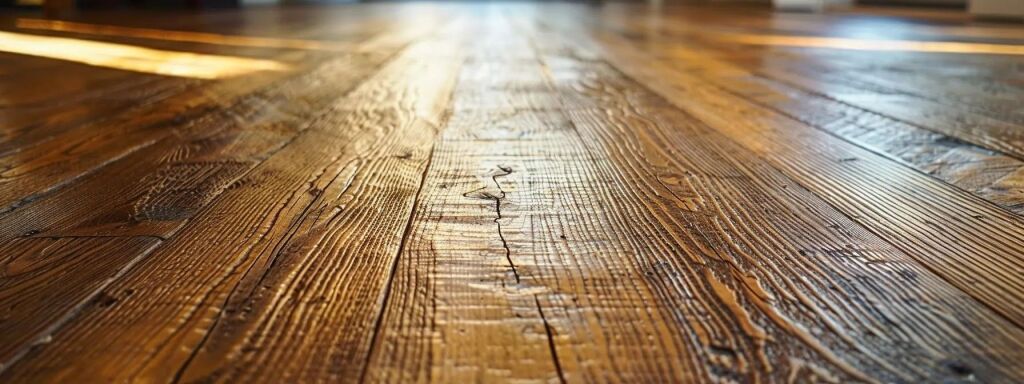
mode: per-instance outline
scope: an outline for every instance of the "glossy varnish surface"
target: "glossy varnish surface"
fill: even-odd
[[[1024,60],[1024,26],[974,23],[953,12],[862,10],[860,14],[774,14],[759,8],[409,3],[266,8],[198,13],[84,13],[72,24],[9,16],[0,20],[4,32],[266,61],[287,69],[214,79],[85,64],[0,50],[0,382],[1024,382]]]

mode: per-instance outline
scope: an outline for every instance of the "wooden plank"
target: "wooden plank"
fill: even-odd
[[[753,96],[749,98],[808,125],[820,128],[872,150],[902,161],[921,171],[1019,214],[1024,213],[1024,190],[1000,187],[1009,176],[1024,168],[1024,161],[1009,155],[983,148],[940,133],[933,132],[854,106],[791,88],[785,87],[785,91],[769,95]],[[716,84],[735,92],[737,88],[725,82],[715,80]],[[779,84],[767,79],[767,86],[773,87]],[[761,78],[754,82],[762,83]]]
[[[602,35],[602,43],[612,52],[608,55],[616,65],[677,105],[754,152],[860,224],[883,237],[932,271],[998,312],[1017,325],[1024,324],[1023,300],[1024,284],[1018,272],[1024,264],[1019,256],[1024,252],[1024,227],[1017,216],[954,187],[944,184],[828,134],[752,104],[720,89],[700,77],[681,73],[652,61],[643,53],[612,36]]]
[[[368,137],[338,138],[353,142],[335,162],[347,162],[340,176],[321,188],[323,197],[315,204],[294,236],[281,246],[285,251],[273,256],[275,265],[254,270],[227,301],[228,312],[235,308],[247,312],[220,321],[181,373],[182,380],[226,380],[317,381],[324,379],[354,381],[364,367],[373,339],[373,332],[395,259],[405,240],[405,231],[427,167],[436,132],[443,119],[461,55],[457,46],[458,29],[448,32],[446,41],[419,46],[390,68],[375,83],[352,95],[344,108],[349,114],[337,123],[339,127],[381,130]],[[291,361],[280,358],[297,352],[310,357]],[[267,365],[277,365],[279,373],[268,378]],[[259,291],[247,289],[257,277],[262,285]]]
[[[101,70],[105,72],[119,72],[122,76],[97,80],[92,72],[101,71],[90,67],[88,71],[74,70],[79,66],[66,65],[58,69],[63,76],[55,76],[52,70],[41,76],[47,80],[20,79],[28,82],[34,89],[46,89],[61,97],[57,100],[49,99],[48,95],[26,95],[25,91],[19,89],[9,90],[7,86],[14,81],[1,80],[6,93],[17,96],[3,105],[3,136],[0,140],[0,154],[7,155],[58,135],[68,129],[98,119],[104,119],[128,109],[158,101],[170,96],[169,94],[180,90],[181,82],[196,84],[187,80],[180,79],[159,81],[156,77],[111,70]],[[76,90],[68,88],[68,83],[79,83],[84,90]],[[60,81],[66,74],[72,81]]]
[[[394,53],[385,51],[370,55],[346,55],[326,62],[293,79],[246,96],[223,109],[212,109],[202,116],[170,127],[179,133],[135,153],[75,182],[74,188],[64,188],[41,200],[32,202],[4,216],[5,226],[0,232],[0,240],[28,234],[50,236],[98,235],[108,236],[141,235],[167,237],[235,180],[289,142],[367,76],[371,74]]]
[[[1016,365],[1023,333],[989,309],[971,299],[904,253],[849,219],[752,154],[648,94],[599,65],[570,63],[563,89],[584,90],[600,100],[629,100],[601,105],[602,109],[573,111],[573,122],[583,132],[594,129],[584,141],[636,149],[613,151],[627,160],[636,151],[644,154],[632,162],[637,169],[647,162],[647,179],[661,180],[663,193],[651,193],[639,201],[664,201],[661,211],[653,208],[641,215],[659,219],[683,249],[672,253],[693,258],[665,258],[664,275],[661,292],[690,281],[695,285],[676,294],[674,301],[662,295],[662,306],[678,311],[675,318],[698,318],[706,315],[711,341],[704,345],[702,367],[708,367],[708,376],[742,374],[749,380],[779,381],[787,379],[818,381],[933,381],[956,380],[964,374],[958,368],[991,364],[993,358],[1004,362],[981,370],[994,381],[1016,380],[1021,370],[999,364]],[[971,332],[990,325],[1000,331],[973,336],[936,348],[958,332]],[[935,314],[967,313],[981,315],[957,324]],[[688,313],[688,294],[702,298],[708,307]],[[732,364],[715,360],[722,348],[735,354]],[[905,293],[903,302],[888,302],[883,292]],[[641,186],[641,176],[615,184]],[[641,237],[649,247],[657,243],[654,233]],[[627,139],[633,131],[639,131],[634,145]],[[887,324],[901,324],[897,329],[885,329]],[[1011,342],[1004,330],[1015,333]],[[719,334],[730,335],[723,340],[714,337]],[[899,346],[899,355],[890,354]]]
[[[11,55],[11,63],[35,62],[28,70],[21,70],[4,77],[0,87],[10,95],[3,105],[12,108],[2,127],[5,133],[0,144],[0,153],[22,149],[44,139],[60,139],[59,133],[86,123],[102,121],[129,109],[147,106],[172,96],[186,88],[208,83],[187,79],[149,75],[40,58]],[[177,29],[194,27],[202,20],[193,14],[174,17],[142,15],[105,22],[122,23],[129,21],[151,24],[169,24],[165,27]],[[279,53],[266,50],[227,50],[222,47],[191,44],[162,45],[148,41],[146,46],[181,51],[205,52],[219,54],[266,56]],[[104,39],[115,43],[135,45],[141,43],[128,34]],[[32,33],[93,40],[95,36],[84,34],[71,34],[34,31]],[[226,22],[217,27],[220,32],[228,32],[231,27]],[[324,29],[319,25],[314,29]],[[272,23],[263,23],[269,27]]]
[[[879,99],[896,98],[930,107],[939,105],[945,108],[945,113],[969,116],[976,120],[989,121],[996,125],[1021,123],[1024,116],[1014,105],[1014,101],[1024,96],[1024,90],[1012,80],[1021,78],[1014,69],[1017,57],[899,52],[870,52],[817,49],[776,48],[772,49],[735,43],[725,34],[718,38],[714,35],[698,39],[686,39],[678,42],[699,49],[709,58],[729,61],[758,73],[805,84],[824,93],[838,96],[851,96],[850,102],[873,94]],[[950,123],[936,120],[910,118],[909,121]],[[760,63],[757,58],[770,55],[772,60]],[[893,117],[911,116],[905,112]],[[872,103],[857,103],[866,107]],[[676,53],[669,49],[668,56]]]
[[[640,268],[622,256],[635,251],[635,244],[624,243],[602,211],[600,195],[587,190],[602,182],[587,164],[604,156],[587,150],[560,109],[559,95],[552,90],[528,42],[500,16],[492,14],[478,21],[487,28],[473,34],[475,42],[452,103],[457,106],[437,145],[405,246],[399,260],[365,379],[370,382],[567,382],[621,380],[657,381],[688,376],[685,347],[678,345],[678,331],[668,327],[660,312],[650,307],[654,297],[642,280],[629,278],[642,275]]]
[[[854,79],[879,93],[904,94],[909,99],[924,99],[965,113],[980,115],[1006,123],[1019,124],[1024,121],[1024,112],[1016,108],[1015,101],[1024,98],[1024,88],[1009,81],[1013,78],[1012,72],[1008,73],[966,73],[958,68],[946,68],[946,72],[920,70],[918,65],[908,65],[902,66],[894,64],[870,70],[859,71]],[[822,70],[840,67],[835,61],[852,61],[850,57],[837,57],[828,61]],[[1014,59],[1002,58],[1007,64],[1012,63]],[[945,65],[947,61],[940,61],[939,65]]]
[[[160,242],[157,238],[145,237],[108,238],[104,237],[66,237],[62,238],[31,238],[11,240],[0,245],[0,330],[0,350],[4,359],[0,369],[6,368],[6,364],[26,351],[26,346],[46,343],[48,334],[74,313],[71,309],[86,305],[108,306],[123,297],[131,295],[132,291],[102,292],[103,287],[133,265],[134,255],[147,253]]]
[[[754,32],[770,30],[787,33],[822,34],[821,32],[846,33],[854,36],[880,32],[877,30],[884,25],[898,36],[918,40],[997,40],[1010,42],[1022,40],[1020,29],[1013,25],[994,23],[976,23],[967,15],[960,12],[937,8],[859,7],[846,12],[841,11],[824,15],[774,14],[769,15],[762,10],[755,10],[737,18],[719,17],[744,28],[753,28]],[[859,20],[851,20],[851,16],[859,14],[870,17]],[[840,31],[833,30],[837,23],[846,23]],[[678,12],[681,16],[692,12]]]
[[[403,38],[380,38],[369,41],[362,48],[374,48],[380,52],[370,54],[342,55],[294,78],[242,98],[223,110],[214,110],[189,122],[174,127],[178,133],[142,151],[138,151],[77,182],[74,187],[61,190],[43,200],[35,201],[3,217],[4,224],[0,229],[0,243],[9,242],[12,249],[17,249],[19,244],[34,244],[18,237],[56,238],[144,236],[157,239],[168,239],[190,219],[254,167],[292,141],[346,94],[394,54],[401,39],[414,39],[430,29],[417,28],[417,32],[397,30],[393,32]],[[76,285],[54,285],[43,288],[24,285],[14,285],[0,290],[6,299],[0,300],[0,306],[18,298],[24,289],[42,292],[52,299],[20,304],[21,309],[10,314],[11,319],[33,324],[49,329],[89,299],[73,300],[66,298],[85,293]],[[149,254],[150,248],[125,251],[95,264],[109,268],[108,274],[123,269]],[[0,361],[9,361],[24,349],[25,343],[5,343],[0,350]],[[33,329],[11,326],[27,337],[34,335]],[[60,264],[39,266],[42,271],[51,269],[59,271]],[[105,285],[111,281],[103,277],[89,283]],[[33,311],[35,307],[46,307],[46,312]]]
[[[147,95],[142,101],[136,100],[133,108],[109,118],[93,119],[87,124],[77,125],[69,129],[53,127],[33,136],[37,141],[18,141],[16,150],[0,155],[0,166],[5,167],[0,179],[0,212],[8,212],[57,189],[78,178],[136,151],[146,148],[175,132],[173,127],[238,102],[240,98],[282,79],[310,69],[326,58],[321,54],[288,52],[278,53],[277,57],[298,62],[295,72],[284,74],[264,74],[219,82],[173,81],[170,89],[151,95],[153,86],[140,91]],[[423,34],[423,27],[430,24],[432,17],[402,29],[406,35],[384,33],[355,50],[372,52],[377,48],[389,47],[393,49],[406,43],[410,34]]]
[[[96,237],[114,239],[124,236],[142,235],[154,240],[169,238],[191,218],[255,166],[285,145],[309,125],[304,119],[314,119],[323,107],[338,99],[384,60],[356,60],[345,58],[328,64],[296,81],[273,90],[269,94],[300,90],[316,92],[308,87],[312,82],[326,84],[337,94],[333,99],[324,94],[324,101],[302,105],[304,112],[296,108],[293,114],[282,114],[276,109],[266,109],[268,100],[259,97],[206,119],[200,119],[196,127],[204,136],[166,140],[115,163],[77,184],[75,188],[64,189],[42,201],[37,201],[5,216],[0,237],[11,250],[34,244],[29,239]],[[50,329],[90,299],[77,297],[96,290],[81,291],[81,283],[41,287],[22,284],[0,287],[0,305],[18,302],[19,310],[9,314],[11,330],[26,337],[36,334],[41,329]],[[150,253],[152,247],[121,250],[113,255],[92,253],[82,257],[96,259],[91,266],[106,268],[108,275],[127,268]],[[25,343],[3,343],[0,354],[5,362],[24,350]],[[106,274],[86,274],[77,277],[101,287],[111,282]],[[38,267],[44,274],[64,272],[62,264],[45,264]],[[25,291],[38,292],[48,299],[21,303]],[[19,321],[35,327],[21,327]]]
[[[795,77],[790,73],[773,69],[764,71],[770,76],[805,87],[813,87],[817,84],[829,83],[828,87],[818,87],[822,93],[833,99],[871,111],[893,117],[905,122],[912,122],[933,131],[982,147],[1008,154],[1019,159],[1024,159],[1024,134],[1020,133],[1019,124],[1024,123],[1024,118],[1012,115],[1016,108],[993,111],[971,111],[979,108],[966,108],[956,100],[933,100],[880,87],[871,88],[871,83],[857,83],[857,79],[851,79],[850,75],[816,75],[811,71],[801,71],[801,75]],[[990,108],[996,103],[987,103]]]
[[[1019,214],[1024,212],[1024,190],[1012,187],[1012,175],[1024,167],[1024,161],[1008,155],[993,151],[874,112],[829,97],[820,90],[833,87],[833,83],[804,82],[806,88],[772,78],[760,71],[717,59],[708,51],[714,47],[673,41],[665,44],[651,43],[650,47],[658,47],[660,52],[670,52],[661,62],[692,73],[700,73],[702,77],[729,92],[874,151],[905,162],[922,172],[947,182]]]
[[[230,105],[232,99],[254,91],[279,78],[274,75],[259,76],[255,81],[234,81],[214,87],[199,88],[183,86],[174,92],[177,96],[170,99],[160,99],[159,109],[143,101],[143,106],[101,121],[65,130],[32,145],[19,147],[17,151],[7,153],[0,160],[5,170],[0,187],[0,206],[3,212],[9,212],[26,203],[36,199],[92,171],[157,142],[174,132],[166,127],[176,119],[179,123],[194,119],[222,105],[217,103],[221,102]]]
[[[829,35],[882,38],[879,32],[886,32],[894,37],[917,40],[1000,41],[1010,43],[1022,40],[1018,26],[1002,23],[978,23],[962,12],[943,8],[877,7],[862,6],[848,9],[835,9],[823,14],[779,13],[766,8],[750,7],[736,7],[724,12],[715,7],[688,6],[680,5],[659,9],[661,19],[670,19],[679,23],[663,23],[662,27],[674,29],[690,28],[698,30],[705,27],[704,31],[739,31],[756,34],[819,35]],[[601,14],[616,17],[631,18],[640,22],[649,22],[653,20],[637,16],[645,15],[646,10],[638,7],[621,6]]]
[[[693,14],[674,13],[671,18],[686,20],[681,22],[656,24],[659,40],[693,48],[698,54],[683,53],[683,57],[729,61],[750,71],[803,85],[861,107],[925,125],[948,135],[964,134],[963,140],[979,144],[1015,131],[1006,127],[1024,122],[1024,117],[1014,103],[1024,95],[1024,90],[1011,79],[1020,79],[1016,57],[1010,56],[900,52],[867,52],[832,49],[803,49],[796,47],[764,47],[737,43],[729,39],[738,36],[756,38],[761,35],[788,35],[792,33],[810,34],[811,38],[825,34],[859,38],[871,31],[860,31],[857,25],[847,25],[842,28],[830,28],[815,20],[813,24],[820,30],[789,31],[794,20],[785,18],[765,26],[763,15],[756,16],[757,27],[730,28],[708,23]],[[887,33],[907,40],[959,40],[951,35],[941,35],[941,29],[923,27],[933,31],[928,38],[915,38],[909,35],[922,28],[901,23],[890,23]],[[617,17],[613,14],[609,18],[622,33],[638,36],[640,31],[649,31],[653,25],[638,17]],[[709,15],[724,24],[735,24],[735,18]],[[670,48],[657,52],[668,57],[676,56],[676,49]],[[1004,41],[979,37],[978,43],[1000,43]],[[1016,138],[1009,136],[1002,139],[1012,142]]]
[[[773,55],[776,59],[771,64],[753,68],[757,73],[817,92],[835,100],[906,122],[992,150],[999,151],[1020,159],[1024,157],[1018,126],[1024,122],[1024,117],[1014,101],[1024,97],[1024,90],[1009,81],[1015,73],[1013,69],[985,71],[977,69],[984,66],[976,59],[965,63],[955,59],[958,55],[914,54],[880,55],[867,52],[819,53],[803,52]],[[1012,58],[985,58],[985,65],[1000,63],[1012,68],[1015,62]]]
[[[407,221],[437,124],[446,103],[449,81],[458,65],[445,42],[419,44],[335,105],[330,113],[223,193],[222,197],[125,276],[106,289],[117,292],[128,288],[140,293],[106,308],[86,308],[43,348],[35,349],[3,373],[5,380],[58,380],[72,377],[84,381],[161,380],[168,378],[244,380],[248,377],[271,381],[311,380],[333,378],[359,369],[359,346],[366,350],[369,341],[365,329],[372,328],[380,297]],[[301,324],[323,329],[309,333]],[[301,351],[308,357],[295,359],[294,352]],[[356,290],[344,290],[340,287],[361,287]],[[303,312],[309,317],[293,318]]]

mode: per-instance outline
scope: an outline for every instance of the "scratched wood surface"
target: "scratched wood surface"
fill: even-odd
[[[380,3],[182,13],[119,11],[83,13],[70,23],[51,23],[27,13],[0,17],[0,31],[76,39],[171,51],[273,60],[288,70],[215,79],[160,75],[0,52],[0,382],[581,382],[895,382],[1024,382],[1024,69],[1024,25],[977,23],[953,11],[858,10],[825,15],[779,14],[748,7],[550,4]]]

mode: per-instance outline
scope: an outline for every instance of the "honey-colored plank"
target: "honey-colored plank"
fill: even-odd
[[[925,122],[914,119],[912,124],[828,96],[827,91],[835,88],[835,82],[820,82],[804,78],[799,86],[792,82],[773,78],[771,73],[755,68],[747,69],[737,63],[716,57],[714,46],[706,44],[692,44],[685,41],[673,40],[648,44],[664,54],[663,63],[688,72],[697,73],[722,89],[864,147],[910,164],[916,169],[1018,213],[1024,212],[1024,190],[1006,186],[1005,179],[1024,167],[1024,162],[1016,157],[984,148],[941,133],[928,130]],[[796,71],[786,78],[803,76],[806,71]]]
[[[625,241],[601,207],[605,201],[595,189],[604,179],[586,164],[605,155],[589,152],[560,108],[559,95],[552,90],[527,40],[501,16],[493,13],[482,19],[453,100],[455,109],[439,140],[397,267],[365,379],[369,382],[567,382],[622,380],[655,381],[694,377],[687,369],[691,361],[678,333],[652,304],[654,295],[642,280],[643,268],[624,256],[637,251],[637,245]]]
[[[253,271],[227,300],[227,310],[245,313],[228,314],[215,326],[180,375],[185,380],[217,380],[308,381],[331,380],[354,381],[361,373],[373,341],[373,332],[390,279],[395,257],[405,242],[406,228],[429,160],[437,127],[441,124],[460,60],[458,47],[449,41],[417,47],[370,86],[350,97],[349,116],[337,122],[340,127],[376,130],[372,138],[357,137],[336,161],[344,166],[334,180],[318,188],[322,195],[276,256],[273,264]],[[276,374],[268,374],[267,366],[276,366]],[[292,360],[294,352],[308,357]],[[453,41],[458,29],[447,35]]]
[[[948,12],[794,15],[747,7],[544,4],[375,4],[257,7],[148,22],[131,11],[100,12],[81,22],[122,24],[125,36],[44,29],[35,33],[154,47],[277,59],[295,66],[286,74],[190,84],[30,58],[0,65],[0,82],[31,96],[28,105],[1,99],[0,115],[17,117],[0,138],[10,180],[0,186],[0,382],[792,382],[1024,382],[1024,221],[1019,217],[1024,170],[1009,144],[1019,121],[1013,102],[1021,86],[1017,57],[969,54],[872,53],[730,43],[724,36],[797,34],[856,37],[881,24],[892,38],[1015,44],[1014,26],[976,27]],[[25,83],[56,67],[83,78],[36,91]],[[306,40],[312,49],[256,46],[243,36]],[[159,39],[158,28],[182,29],[181,39]]]
[[[183,84],[174,92],[179,95],[171,99],[161,99],[157,107],[143,102],[143,108],[133,109],[109,119],[102,119],[59,132],[55,135],[5,154],[0,160],[5,170],[0,188],[0,211],[9,212],[109,163],[149,146],[173,133],[166,125],[197,118],[213,109],[224,105],[218,103],[223,99],[229,106],[231,100],[272,83],[276,76],[270,75],[251,81],[234,81],[212,87],[189,87]]]
[[[1020,257],[1024,250],[1024,226],[1017,216],[954,187],[883,158],[876,154],[774,112],[762,108],[722,90],[698,76],[681,73],[649,60],[646,55],[613,36],[603,35],[602,42],[612,53],[608,56],[615,64],[683,109],[745,146],[862,225],[878,234],[942,277],[995,310],[1017,325],[1024,324],[1024,313],[1020,312],[1024,283],[1017,272],[1024,264]]]
[[[647,215],[674,221],[675,235],[699,246],[689,253],[705,256],[704,271],[697,267],[685,281],[699,281],[703,271],[707,293],[699,296],[725,307],[724,325],[731,314],[739,329],[725,333],[737,338],[735,344],[725,343],[750,364],[745,373],[740,363],[731,368],[753,379],[766,378],[776,381],[807,374],[797,361],[817,368],[811,381],[849,380],[908,381],[958,380],[963,374],[958,368],[990,364],[996,354],[1003,363],[971,372],[984,372],[994,381],[1017,378],[1021,368],[1007,367],[1019,358],[1016,345],[1024,341],[1019,330],[996,313],[968,297],[902,251],[874,235],[745,150],[700,123],[682,124],[691,117],[660,105],[652,96],[636,89],[599,66],[569,63],[565,85],[570,89],[585,89],[603,100],[628,99],[621,107],[621,123],[607,126],[628,127],[607,135],[608,145],[617,145],[633,131],[653,127],[646,145],[637,145],[647,162],[664,165],[649,171],[663,182],[684,209],[663,209],[668,213]],[[949,328],[970,331],[987,327],[988,323],[1000,331],[965,338],[936,349],[937,345],[949,340]],[[898,302],[887,301],[871,292],[897,292],[918,298]],[[942,321],[935,313],[971,314],[960,323]],[[941,311],[929,305],[917,306],[915,302],[944,303]],[[903,325],[899,331],[884,328],[890,322]],[[1015,335],[1013,341],[1005,340],[1004,328]],[[897,344],[902,349],[898,357],[889,354]],[[843,314],[833,317],[823,308],[831,308]],[[612,108],[605,108],[599,116],[607,116]],[[682,276],[686,267],[675,263]],[[879,318],[876,311],[888,313]],[[667,308],[686,308],[669,304]]]
[[[838,37],[870,44],[874,40],[897,41],[911,43],[934,41],[961,41],[956,32],[967,28],[922,26],[901,20],[874,20],[862,22],[839,17],[836,26],[829,28],[820,20],[812,20],[789,14],[776,15],[769,23],[764,14],[752,14],[747,17],[730,17],[717,12],[687,9],[694,12],[669,12],[664,16],[677,22],[659,23],[655,19],[605,12],[600,15],[606,23],[633,37],[644,37],[649,42],[673,42],[656,51],[656,55],[677,61],[726,60],[754,72],[808,87],[838,100],[906,121],[979,145],[995,145],[1005,149],[1018,140],[1012,127],[1024,121],[1016,101],[1024,96],[1024,89],[1020,86],[1019,57],[960,53],[879,52],[832,49],[827,45],[814,48],[787,45],[771,46],[752,45],[744,42],[768,40],[773,37],[815,38]],[[1003,38],[978,36],[965,44],[1005,43],[1007,48],[1015,46],[1008,33]],[[676,57],[677,46],[694,53]],[[794,24],[810,24],[820,29],[793,28]],[[886,28],[886,34],[872,32],[872,28]],[[754,23],[736,23],[744,18]],[[712,24],[702,17],[716,20]]]
[[[645,381],[707,382],[712,380],[843,382],[955,381],[975,377],[996,381],[1017,379],[1023,331],[838,211],[745,149],[604,65],[557,48],[575,43],[558,34],[543,35],[531,43],[544,47],[543,66],[553,84],[541,84],[530,69],[531,55],[516,55],[520,30],[505,32],[492,60],[516,63],[517,72],[487,60],[476,71],[471,63],[454,98],[457,108],[438,146],[397,272],[367,378],[371,381],[402,382],[483,380]],[[510,98],[501,104],[475,98],[484,88]],[[557,364],[540,366],[545,338]],[[570,24],[562,17],[550,17],[554,25]],[[495,30],[500,22],[487,20]]]

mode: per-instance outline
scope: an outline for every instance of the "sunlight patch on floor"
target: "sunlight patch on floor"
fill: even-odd
[[[140,28],[61,21],[22,18],[17,20],[17,28],[36,30],[42,30],[96,35],[151,39],[170,41],[250,47],[337,51],[351,49],[351,45],[345,44],[310,40],[241,36],[199,32],[164,30],[160,29]]]
[[[286,71],[290,66],[276,61],[239,57],[160,50],[128,45],[67,38],[40,36],[0,31],[0,51],[77,62],[102,67],[171,76],[207,79],[215,79],[235,76],[262,71]]]
[[[994,44],[958,42],[900,40],[866,39],[827,37],[775,35],[737,34],[721,34],[720,39],[744,44],[774,46],[839,49],[848,50],[914,52],[941,53],[976,54],[1019,55],[1024,55],[1024,46],[1020,45]]]

